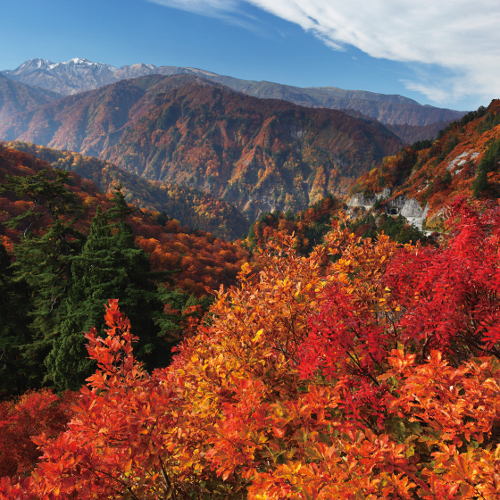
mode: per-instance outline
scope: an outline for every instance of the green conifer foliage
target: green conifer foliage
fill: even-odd
[[[473,195],[475,198],[479,198],[488,191],[490,187],[488,181],[488,174],[494,170],[500,157],[500,139],[490,144],[483,157],[478,167],[476,177],[473,184]]]
[[[167,342],[158,336],[160,329],[156,323],[163,308],[153,281],[148,258],[142,250],[135,247],[131,228],[125,221],[126,216],[130,211],[125,202],[122,194],[119,190],[114,199],[114,206],[105,214],[99,209],[93,220],[89,236],[80,254],[73,259],[71,271],[71,287],[66,304],[66,319],[62,322],[53,347],[45,362],[49,378],[58,389],[78,388],[92,372],[94,368],[86,355],[84,332],[95,326],[100,332],[104,323],[105,304],[110,298],[119,299],[121,308],[140,326],[141,333],[138,349],[138,356],[150,368],[167,364],[170,356],[170,350]]]
[[[51,350],[57,328],[65,316],[65,302],[70,285],[72,259],[79,253],[85,238],[75,227],[75,222],[80,212],[75,195],[64,185],[70,175],[66,172],[58,171],[53,172],[41,171],[35,175],[7,177],[5,182],[0,188],[0,192],[12,192],[19,198],[31,201],[30,208],[20,215],[12,218],[5,223],[8,227],[17,228],[22,231],[20,244],[14,246],[15,261],[12,267],[14,273],[13,280],[18,283],[24,283],[29,286],[31,294],[30,308],[26,314],[29,319],[30,335],[24,339],[20,336],[16,339],[24,361],[20,363],[30,379],[29,385],[39,386],[44,376],[43,362],[46,356]]]
[[[25,282],[16,282],[11,264],[11,260],[4,246],[0,243],[0,369],[0,397],[18,395],[30,388],[26,365],[20,351],[20,346],[28,341],[29,337],[27,316],[30,300],[30,290]]]

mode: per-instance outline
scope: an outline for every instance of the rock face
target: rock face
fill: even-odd
[[[415,198],[411,198],[406,201],[401,210],[400,214],[407,219],[409,223],[413,225],[422,230],[423,223],[427,215],[429,209],[429,205],[427,203],[425,208],[423,210]]]
[[[428,203],[423,210],[416,198],[409,199],[404,195],[400,195],[388,201],[386,205],[386,214],[393,216],[402,215],[411,224],[421,230],[429,209]],[[381,193],[368,197],[361,193],[357,193],[349,200],[348,204],[349,208],[362,207],[368,210],[372,208],[377,200],[390,197],[391,191],[386,187]]]
[[[391,192],[387,187],[380,193],[376,194],[372,196],[367,196],[362,193],[355,193],[348,203],[348,206],[352,208],[362,206],[367,210],[373,207],[376,201],[381,199],[385,199],[389,197]]]

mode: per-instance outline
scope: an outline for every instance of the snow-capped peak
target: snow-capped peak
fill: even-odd
[[[95,63],[83,58],[76,57],[64,62],[55,63],[51,63],[48,67],[48,69],[61,68],[69,69],[78,71],[86,69],[103,71],[101,70],[108,70],[113,72],[117,69],[113,66],[108,64],[100,63]]]
[[[49,67],[54,64],[51,61],[39,58],[35,58],[25,62],[18,67],[15,71],[19,70],[38,69],[43,69]]]
[[[69,64],[88,65],[92,65],[97,64],[91,62],[86,59],[78,58],[76,57],[68,61],[61,63],[62,64]]]

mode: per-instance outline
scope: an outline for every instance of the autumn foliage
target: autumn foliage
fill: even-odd
[[[197,324],[179,347],[173,365],[149,374],[134,360],[129,322],[120,312],[116,301],[110,301],[106,314],[107,338],[99,338],[93,330],[87,335],[89,355],[98,362],[98,369],[81,391],[75,414],[66,431],[54,439],[43,435],[35,440],[44,454],[32,476],[19,482],[4,478],[0,484],[0,499],[71,499],[247,498],[251,500],[314,499],[500,499],[500,400],[500,329],[500,211],[498,206],[470,206],[461,198],[453,205],[448,234],[439,248],[397,244],[382,236],[375,242],[356,237],[335,224],[325,243],[306,258],[295,253],[291,236],[269,246],[261,256],[266,265],[258,274],[244,264],[238,289],[221,290],[208,318]]]
[[[54,438],[65,429],[67,423],[73,415],[71,407],[77,394],[67,391],[61,395],[53,394],[51,390],[44,389],[38,392],[32,391],[15,400],[0,402],[0,476],[24,476],[31,472],[41,454],[37,446],[33,443],[32,438],[44,432],[47,436]]]
[[[248,261],[248,252],[205,231],[191,229],[170,217],[162,225],[157,222],[158,213],[138,209],[127,220],[131,227],[138,246],[144,249],[150,256],[151,264],[154,270],[177,270],[175,277],[175,285],[184,290],[199,295],[206,293],[206,286],[217,289],[221,283],[227,286],[236,283],[236,276],[243,262]],[[73,228],[87,235],[98,205],[107,210],[111,205],[111,194],[107,196],[100,191],[93,182],[83,178],[71,171],[65,186],[76,196],[78,206],[84,210]],[[48,164],[29,155],[0,145],[0,184],[4,181],[6,176],[27,176],[46,171],[49,179],[55,178],[55,171]],[[8,250],[12,250],[14,244],[19,243],[19,230],[7,228],[2,223],[31,209],[32,205],[28,199],[17,199],[11,194],[0,194],[0,240]],[[42,219],[39,224],[42,229],[47,225],[47,219]]]
[[[5,146],[28,154],[48,163],[54,168],[74,172],[83,178],[93,181],[98,188],[104,193],[112,193],[117,184],[121,184],[126,201],[140,208],[144,208],[153,212],[163,212],[169,215],[166,219],[179,221],[182,229],[186,225],[191,228],[195,227],[204,231],[212,233],[219,238],[226,240],[234,240],[248,231],[248,222],[240,212],[232,205],[206,193],[175,184],[147,180],[136,175],[125,171],[108,162],[100,160],[91,156],[86,156],[70,151],[62,151],[26,142],[14,141],[6,142]]]
[[[381,193],[384,188],[392,189],[391,199],[401,195],[416,199],[423,208],[428,204],[427,227],[439,227],[443,214],[449,204],[458,196],[473,197],[483,199],[498,199],[500,192],[500,100],[496,99],[486,108],[481,106],[478,110],[469,113],[440,131],[435,141],[423,140],[402,149],[395,155],[385,157],[378,166],[360,177],[351,187],[351,193],[362,192],[370,194]]]

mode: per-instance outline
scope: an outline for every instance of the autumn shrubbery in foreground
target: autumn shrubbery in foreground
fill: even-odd
[[[98,369],[81,391],[76,412],[66,431],[54,439],[43,435],[34,440],[42,447],[43,457],[31,477],[1,480],[0,497],[11,499],[232,499],[433,499],[500,498],[500,342],[500,244],[500,209],[472,208],[460,199],[453,207],[448,240],[439,248],[397,245],[382,235],[376,243],[358,239],[337,227],[308,259],[295,256],[290,238],[264,252],[267,266],[256,276],[244,265],[240,288],[220,293],[207,322],[196,326],[179,347],[172,366],[147,373],[133,356],[131,326],[112,299],[106,314],[108,338],[100,338],[94,329],[87,335],[90,356],[98,362]]]

